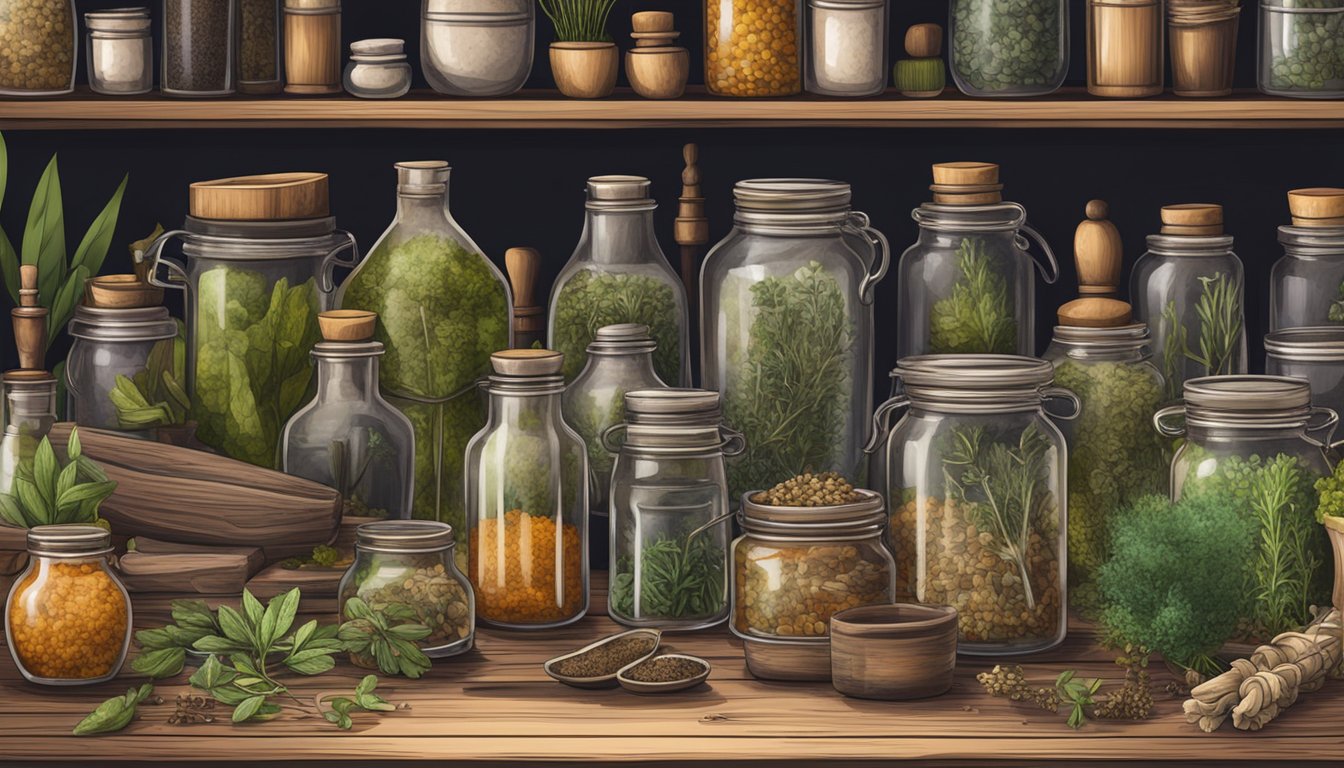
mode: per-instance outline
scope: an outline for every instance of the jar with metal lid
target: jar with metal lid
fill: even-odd
[[[1314,519],[1318,500],[1314,482],[1332,472],[1325,452],[1339,419],[1335,410],[1313,406],[1310,386],[1307,380],[1277,376],[1240,375],[1195,378],[1186,382],[1183,403],[1159,410],[1152,421],[1161,435],[1184,439],[1171,464],[1171,498],[1176,500],[1195,495],[1207,495],[1231,505],[1255,525],[1254,545],[1247,548],[1245,563],[1217,563],[1233,577],[1243,576],[1254,599],[1247,601],[1247,615],[1241,618],[1234,639],[1260,643],[1311,620],[1309,606],[1328,603],[1330,595],[1329,546],[1326,531]]]
[[[1026,209],[1018,203],[1002,201],[999,167],[991,163],[955,162],[933,165],[933,202],[923,204],[911,213],[919,228],[918,240],[902,254],[899,266],[900,314],[897,337],[898,358],[927,354],[1035,354],[1035,290],[1033,264],[1048,285],[1057,281],[1060,270],[1049,244],[1026,223]],[[1035,262],[1025,233],[1040,246],[1045,262]]]
[[[588,359],[582,371],[566,389],[562,397],[563,418],[583,439],[587,448],[591,476],[589,502],[592,514],[608,515],[608,495],[615,452],[609,452],[603,445],[602,436],[608,428],[625,420],[625,396],[627,392],[667,387],[654,370],[653,356],[657,346],[645,324],[623,323],[600,327],[587,349]]]
[[[1069,12],[1067,0],[1017,0],[1013,2],[1001,2],[997,0],[951,0],[949,29],[949,52],[950,70],[959,89],[969,96],[1019,97],[1049,94],[1059,88],[1068,72],[1069,56]]]
[[[278,93],[282,90],[281,61],[281,0],[240,0],[240,19],[238,91],[247,94],[269,94]]]
[[[358,251],[352,234],[339,230],[327,209],[326,174],[278,174],[193,183],[190,210],[182,229],[163,233],[146,252],[153,285],[184,291],[187,343],[187,388],[199,440],[233,458],[268,467],[279,467],[282,430],[286,421],[309,397],[313,371],[308,355],[320,336],[317,314],[331,308],[335,292],[334,269],[355,267]],[[180,239],[185,261],[163,255],[164,246]],[[349,260],[339,258],[347,250],[353,254]]]
[[[733,230],[708,253],[701,274],[702,386],[722,395],[725,420],[746,435],[747,449],[743,456],[728,465],[731,500],[748,490],[769,487],[779,479],[808,471],[835,471],[858,480],[864,475],[863,447],[872,401],[873,331],[873,292],[888,270],[889,250],[885,237],[869,225],[868,215],[851,209],[851,185],[837,181],[800,179],[762,179],[737,182],[734,189],[736,208]]]
[[[469,576],[476,593],[478,617],[484,623],[502,628],[539,629],[561,626],[579,620],[588,610],[588,468],[584,442],[562,419],[560,396],[564,388],[562,355],[547,349],[497,351],[490,359],[494,372],[485,386],[490,398],[489,423],[469,441],[466,452],[467,521],[469,540]]]
[[[153,49],[151,39],[151,21],[148,8],[126,8],[114,10],[90,12],[84,15],[87,31],[86,53],[89,88],[96,93],[114,95],[133,95],[147,93],[153,89]]]
[[[800,92],[802,83],[803,0],[736,0],[732,2],[705,0],[705,44],[704,64],[706,89],[711,95],[739,97],[773,97],[794,95]]]
[[[1310,384],[1312,404],[1316,406],[1330,409],[1337,413],[1344,413],[1344,327],[1332,326],[1286,328],[1267,334],[1264,340],[1266,355],[1265,372],[1270,375],[1306,379]]]
[[[73,91],[77,64],[77,26],[74,0],[0,0],[0,96],[46,96],[67,94]]]
[[[683,282],[670,266],[656,239],[653,215],[658,203],[650,196],[650,180],[638,176],[614,175],[589,178],[583,230],[573,255],[557,277],[550,298],[549,332],[550,346],[565,355],[564,375],[569,382],[584,369],[587,347],[600,327],[618,323],[644,324],[657,345],[653,365],[661,381],[674,385],[688,384],[690,375],[687,300]]]
[[[413,517],[448,522],[460,531],[466,530],[464,514],[463,458],[468,441],[486,422],[486,403],[477,383],[490,373],[490,353],[510,347],[512,299],[503,275],[454,219],[449,208],[450,165],[443,161],[397,162],[397,215],[361,264],[342,284],[338,302],[342,308],[372,311],[381,319],[375,337],[387,350],[380,364],[380,385],[385,398],[409,418],[415,429],[415,490]]]
[[[1067,448],[1064,437],[1044,410],[1050,400],[1067,400],[1072,410],[1050,415],[1057,420],[1075,419],[1081,407],[1077,395],[1054,385],[1054,366],[1048,361],[1008,355],[936,355],[902,359],[892,374],[900,393],[877,409],[871,450],[882,450],[878,461],[886,467],[887,497],[892,510],[890,537],[897,556],[896,598],[956,607],[959,618],[958,652],[973,655],[1011,655],[1049,649],[1063,641],[1066,631]],[[900,422],[884,437],[890,415],[904,411]]]
[[[5,635],[12,659],[22,676],[32,683],[61,686],[103,683],[115,677],[127,656],[132,628],[132,608],[130,598],[110,563],[113,552],[110,532],[93,525],[42,525],[27,531],[28,566],[10,589],[5,610]]]
[[[434,521],[390,520],[365,523],[356,528],[355,558],[341,579],[338,592],[343,621],[359,620],[362,613],[357,603],[353,605],[349,601],[355,597],[373,612],[402,611],[404,622],[425,625],[431,633],[416,642],[421,651],[431,659],[458,655],[471,649],[474,641],[475,604],[471,586],[456,564],[454,530],[447,524]],[[360,667],[377,670],[380,664],[370,656],[352,653],[351,662]]]
[[[1344,0],[1260,0],[1260,40],[1258,54],[1258,84],[1261,91],[1271,95],[1305,98],[1339,98],[1344,96]]]
[[[524,85],[531,71],[534,56],[535,8],[531,0],[423,0],[421,30],[421,65],[426,79],[435,91],[454,96],[492,97],[512,94]]]
[[[753,493],[743,494],[738,520],[744,533],[733,543],[732,633],[743,640],[749,671],[760,679],[829,680],[831,671],[829,655],[829,621],[835,613],[857,606],[893,602],[896,564],[886,541],[886,513],[881,494],[858,489],[859,500],[846,504],[817,507],[770,506]]]
[[[115,430],[136,430],[182,423],[185,419],[184,403],[168,398],[159,400],[156,396],[168,386],[163,379],[167,374],[180,389],[185,385],[177,358],[178,324],[163,306],[124,309],[98,308],[79,305],[66,329],[74,339],[66,363],[66,417],[80,425]],[[139,406],[147,406],[156,411],[152,414]]]
[[[334,488],[343,495],[345,515],[407,519],[411,516],[414,475],[414,432],[408,419],[381,397],[378,385],[379,359],[384,355],[384,345],[373,339],[376,317],[372,312],[337,310],[318,315],[324,340],[313,346],[312,356],[316,363],[316,397],[289,420],[283,431],[282,471]]]
[[[1168,205],[1162,209],[1162,233],[1147,237],[1148,251],[1135,263],[1130,284],[1135,319],[1146,324],[1153,333],[1153,351],[1167,387],[1166,400],[1180,399],[1184,381],[1197,377],[1246,373],[1247,369],[1247,347],[1244,310],[1244,274],[1242,264],[1232,249],[1233,237],[1223,234],[1223,213],[1221,205],[1209,204]]]
[[[701,629],[718,624],[728,616],[728,549],[731,527],[724,459],[742,452],[742,437],[722,424],[719,394],[702,390],[664,388],[632,391],[625,394],[625,421],[606,429],[600,439],[606,449],[617,454],[611,482],[610,554],[612,569],[608,608],[611,619],[628,626],[683,630]]]
[[[889,12],[887,0],[808,0],[809,47],[806,62],[806,91],[820,95],[850,97],[874,96],[882,93],[888,81],[887,21]]]
[[[195,98],[232,95],[236,89],[240,20],[239,0],[163,0],[163,45],[160,87],[164,95],[183,96]]]
[[[1293,224],[1278,227],[1278,238],[1284,249],[1284,256],[1273,265],[1270,278],[1270,330],[1337,324],[1344,325],[1344,188],[1309,188],[1288,191],[1288,198]]]

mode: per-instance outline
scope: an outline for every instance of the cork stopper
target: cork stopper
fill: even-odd
[[[28,371],[45,371],[44,365],[47,337],[48,309],[39,305],[39,276],[38,267],[34,265],[21,265],[20,270],[20,304],[11,311],[13,330],[19,361],[19,368]]]
[[[377,314],[371,311],[349,309],[325,311],[318,315],[319,328],[325,341],[332,342],[363,342],[373,339],[376,327]]]
[[[85,303],[90,307],[104,309],[132,309],[158,306],[162,304],[164,295],[162,288],[146,284],[137,274],[121,274],[95,277],[85,282]]]
[[[935,58],[941,56],[943,40],[943,28],[937,23],[921,23],[913,25],[907,29],[904,40],[904,47],[907,55],[913,58]]]
[[[1129,303],[1112,298],[1092,297],[1083,297],[1069,302],[1061,306],[1057,313],[1058,325],[1065,326],[1096,328],[1108,328],[1129,325],[1132,321],[1132,308]]]
[[[955,205],[977,205],[1001,202],[1003,185],[999,181],[999,166],[993,163],[973,162],[950,162],[933,165],[933,183],[930,187],[935,203]]]
[[[1086,219],[1076,227],[1074,242],[1074,254],[1079,284],[1079,294],[1083,296],[1098,295],[1113,295],[1118,293],[1123,261],[1123,245],[1118,229],[1108,218],[1109,208],[1104,200],[1092,200],[1087,203],[1085,210]]]
[[[1294,225],[1306,227],[1344,227],[1344,189],[1336,188],[1305,188],[1288,191],[1288,202]]]
[[[545,330],[544,308],[537,303],[536,294],[541,258],[539,251],[528,247],[513,247],[505,252],[505,265],[514,298],[513,323],[516,345],[528,348],[543,335]]]
[[[564,355],[559,352],[543,349],[509,349],[491,354],[491,365],[496,374],[503,376],[526,377],[549,376],[558,376],[562,370]]]
[[[1161,210],[1162,234],[1193,236],[1215,236],[1223,234],[1223,210],[1220,204],[1192,203],[1164,206]]]
[[[674,29],[674,13],[666,11],[641,11],[631,15],[632,37],[635,41],[636,48],[659,48],[668,46],[680,36],[680,32]]]

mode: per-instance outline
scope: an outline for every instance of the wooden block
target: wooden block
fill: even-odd
[[[154,554],[131,552],[119,558],[118,570],[127,589],[132,592],[151,593],[181,593],[187,591],[203,594],[239,594],[248,582],[249,556],[241,554],[182,553],[178,554]]]
[[[345,567],[306,566],[298,568],[287,568],[277,563],[265,569],[247,582],[247,588],[254,596],[263,601],[296,587],[300,588],[303,602],[307,603],[310,598],[328,598],[334,600],[338,593],[339,582],[346,571]]]
[[[247,578],[250,578],[264,568],[266,563],[262,549],[243,546],[235,547],[188,544],[166,541],[142,536],[134,538],[135,552],[143,554],[164,555],[197,554],[223,554],[244,556],[247,561]]]

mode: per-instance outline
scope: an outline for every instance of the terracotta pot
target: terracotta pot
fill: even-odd
[[[618,49],[614,43],[586,42],[557,42],[550,45],[549,54],[553,77],[559,90],[563,95],[573,98],[602,98],[611,94],[614,89],[620,60]]]

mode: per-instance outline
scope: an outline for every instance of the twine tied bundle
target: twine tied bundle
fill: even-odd
[[[1226,21],[1240,15],[1240,0],[1168,0],[1167,6],[1169,22],[1174,25],[1192,26]]]

